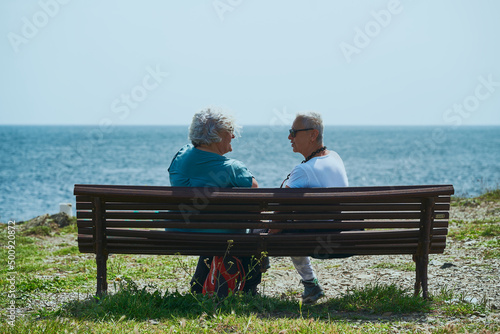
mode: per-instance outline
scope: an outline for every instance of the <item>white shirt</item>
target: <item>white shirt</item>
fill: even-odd
[[[287,184],[291,188],[304,188],[327,187],[348,187],[348,180],[343,162],[339,155],[335,151],[330,151],[328,155],[313,158],[307,162],[298,165],[293,169]]]

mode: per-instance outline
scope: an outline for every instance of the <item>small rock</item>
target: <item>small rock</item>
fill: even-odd
[[[359,274],[361,275],[357,275],[357,279],[367,279],[371,278],[371,275],[365,274]]]
[[[442,262],[438,261],[433,259],[433,261],[432,259],[429,263],[429,265],[438,266],[442,266],[443,264]]]
[[[456,265],[451,263],[445,263],[441,265],[440,268],[441,269],[446,269],[452,267],[456,267]]]
[[[463,299],[466,300],[464,301],[474,304],[478,304],[479,302],[479,300],[477,298],[473,297],[467,297]]]
[[[64,227],[69,225],[70,223],[70,218],[66,213],[62,212],[60,212],[49,217],[49,219],[52,219],[56,224],[57,222],[58,227]]]
[[[25,222],[19,222],[27,229],[39,226],[45,226],[54,228],[56,224],[59,228],[67,226],[70,224],[70,217],[65,213],[61,212],[56,214],[49,216],[49,214],[45,214],[34,218]]]
[[[32,228],[36,226],[43,226],[47,225],[47,221],[49,217],[48,213],[43,215],[39,216],[29,220],[25,222],[19,222],[25,225],[23,226],[26,228]]]

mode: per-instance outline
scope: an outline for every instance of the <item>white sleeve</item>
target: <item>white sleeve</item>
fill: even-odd
[[[303,164],[300,164],[295,167],[292,171],[289,179],[287,182],[287,186],[291,188],[303,188],[308,187],[308,176],[306,172]]]

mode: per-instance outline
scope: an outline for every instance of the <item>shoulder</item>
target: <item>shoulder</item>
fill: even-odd
[[[224,163],[229,166],[230,166],[235,169],[247,169],[246,165],[242,162],[238,160],[234,159],[226,158],[226,159]]]
[[[342,160],[340,156],[337,152],[333,151],[329,151],[329,155],[328,153],[327,158],[332,159],[338,160]]]
[[[235,159],[225,158],[225,159],[222,163],[224,169],[225,169],[230,173],[236,175],[248,175],[252,176],[254,175],[250,172],[248,168],[244,163],[240,161]]]
[[[184,156],[194,153],[194,146],[190,144],[187,144],[179,149],[175,156],[173,160],[175,160]]]
[[[313,159],[307,163],[306,164],[306,165],[310,163],[311,168],[314,168],[317,164],[317,166],[328,165],[339,165],[339,164],[343,165],[343,162],[341,158],[338,153],[334,151],[330,151],[327,155],[323,156]]]
[[[307,163],[302,163],[300,164],[295,166],[292,171],[292,174],[297,173],[303,173],[307,171],[308,167],[309,167]]]

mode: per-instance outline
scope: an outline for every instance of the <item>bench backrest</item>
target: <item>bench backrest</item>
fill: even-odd
[[[400,186],[388,187],[306,188],[299,189],[243,188],[191,188],[140,186],[76,185],[74,192],[77,197],[78,239],[80,252],[95,253],[98,246],[108,253],[206,255],[223,255],[229,248],[232,255],[259,255],[263,250],[272,256],[352,254],[415,254],[421,247],[427,247],[431,253],[440,253],[444,251],[448,224],[450,196],[454,192],[451,185]],[[166,232],[164,228],[175,229],[287,229],[314,229],[315,231],[269,235],[263,234]]]

